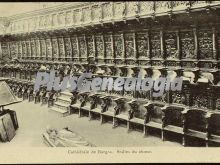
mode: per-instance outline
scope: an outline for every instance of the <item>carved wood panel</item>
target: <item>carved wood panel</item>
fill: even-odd
[[[88,55],[90,57],[94,57],[95,56],[94,47],[93,36],[89,35],[91,36],[87,36],[87,41]]]
[[[52,48],[51,39],[46,39],[46,45],[47,53],[47,57],[52,57]]]
[[[114,45],[115,57],[118,58],[122,58],[123,56],[123,43],[121,34],[115,34],[113,35],[114,41]]]
[[[180,41],[181,53],[181,57],[184,59],[195,59],[196,57],[194,53],[195,45],[194,36],[192,31],[187,31],[183,32],[180,32]]]
[[[65,47],[66,53],[66,57],[70,58],[71,56],[72,58],[72,50],[71,41],[69,37],[65,38],[64,39]]]
[[[154,1],[141,1],[139,2],[140,6],[140,13],[143,14],[148,13],[152,13],[154,10]]]
[[[156,101],[163,102],[164,103],[168,103],[168,92],[164,92],[162,96],[158,97],[153,97],[153,100]],[[157,93],[157,92],[156,91],[156,93]]]
[[[134,52],[135,48],[134,45],[135,47],[134,42],[134,34],[132,33],[126,33],[125,36],[125,52],[126,58],[136,58]]]
[[[158,12],[164,10],[162,11],[166,11],[171,8],[171,3],[170,2],[172,1],[158,1],[156,2],[155,3],[155,11]]]
[[[30,57],[31,55],[31,48],[30,41],[28,39],[26,42],[26,48],[27,52],[26,50],[27,57]]]
[[[130,1],[126,2],[127,12],[126,14],[128,15],[135,16],[138,12],[138,2],[133,2],[131,1],[129,2]]]
[[[22,51],[23,55],[21,56],[26,57],[27,57],[26,50],[27,52],[26,46],[26,42],[24,41],[22,41]]]
[[[58,38],[59,52],[59,57],[64,58],[65,58],[65,53],[64,42],[63,38]]]
[[[201,108],[208,108],[209,106],[209,101],[207,95],[207,94],[202,93],[204,94],[198,93],[194,95],[193,96],[193,100],[192,98],[193,102],[193,106]]]
[[[2,42],[1,45],[2,53],[2,57],[3,59],[7,59],[9,57],[9,53],[8,44],[7,42]]]
[[[112,7],[111,3],[110,2],[108,3],[103,4],[103,19],[108,19],[112,17],[113,16]]]
[[[162,58],[161,55],[161,43],[160,36],[160,32],[152,32],[151,35],[151,54],[152,58]]]
[[[59,56],[59,49],[58,45],[57,38],[52,38],[52,47],[53,47],[52,51],[52,55],[54,58],[58,58]]]
[[[102,13],[101,6],[97,5],[93,6],[92,7],[92,20],[94,21],[98,21],[102,19]]]
[[[177,33],[175,32],[166,32],[164,35],[165,42],[165,46],[166,56],[168,59],[173,59],[178,58],[179,54],[178,55],[177,40]]]
[[[80,10],[75,10],[74,13],[74,19],[76,24],[80,23],[82,18],[82,14]]]
[[[186,104],[186,96],[181,92],[172,92],[172,97],[171,95],[172,101],[172,103],[181,104]]]
[[[10,46],[11,56],[12,59],[17,57],[17,45],[16,41],[11,41],[13,42],[9,42]]]
[[[113,54],[112,45],[111,35],[104,35],[105,50],[106,57],[109,58],[113,58]]]
[[[22,57],[22,43],[20,41],[16,44],[18,44],[18,58]]]
[[[95,40],[96,48],[97,56],[101,58],[104,58],[104,51],[103,53],[104,48],[103,37],[102,35],[97,35],[95,36]]]
[[[38,39],[35,40],[36,52],[36,57],[40,57],[41,55],[41,53],[40,40]]]
[[[77,38],[75,37],[71,37],[72,49],[73,58],[74,57],[79,57],[77,43]]]
[[[57,14],[53,14],[52,17],[52,26],[57,26],[58,25]]]
[[[65,14],[63,13],[58,13],[57,17],[58,19],[58,26],[64,25],[65,23]]]
[[[213,59],[213,47],[212,32],[211,30],[199,30],[198,33],[198,37],[199,53],[200,59]]]
[[[32,56],[35,57],[36,56],[36,52],[35,41],[34,39],[31,39],[31,48]]]
[[[40,39],[41,49],[41,57],[46,57],[46,44],[44,39]]]
[[[66,18],[65,16],[66,20],[65,18],[65,23],[68,25],[72,23],[72,18],[73,14],[72,11],[67,11],[66,14]]]
[[[114,12],[115,16],[116,17],[120,18],[124,16],[125,12],[125,4],[121,2],[116,2],[118,3],[114,3],[114,8],[115,14]]]
[[[82,36],[80,37],[78,37],[79,47],[80,57],[87,57],[87,53],[86,55],[87,51],[86,42],[84,37]]]
[[[86,22],[90,22],[91,20],[91,11],[89,7],[85,8],[82,9],[83,15],[83,21]]]
[[[148,44],[148,40],[149,40],[147,32],[145,33],[137,33],[136,37],[137,47],[138,56],[141,57],[148,57],[149,59],[149,52],[148,54],[149,49]]]

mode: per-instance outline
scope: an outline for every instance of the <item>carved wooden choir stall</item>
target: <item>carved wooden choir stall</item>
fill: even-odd
[[[158,132],[162,140],[168,139],[179,136],[181,142],[184,146],[193,145],[191,138],[196,138],[202,145],[211,146],[219,145],[220,139],[220,62],[220,35],[219,26],[220,2],[216,1],[138,1],[136,2],[88,2],[75,5],[68,4],[58,9],[48,9],[39,14],[34,12],[27,16],[23,15],[17,15],[10,18],[10,23],[5,29],[5,33],[0,36],[1,46],[0,52],[2,60],[7,57],[12,60],[2,62],[0,66],[0,76],[8,78],[7,82],[16,95],[37,103],[48,104],[50,111],[64,116],[77,113],[80,117],[87,116],[91,120],[98,120],[102,123],[111,122],[114,129],[118,126],[126,126],[129,132],[133,130],[141,131],[146,136],[151,133]],[[57,71],[55,75],[63,77],[69,75],[78,76],[86,72],[92,72],[94,77],[111,77],[115,79],[119,77],[129,78],[133,77],[137,78],[139,72],[143,73],[141,78],[149,77],[155,80],[160,77],[169,77],[173,79],[177,77],[183,77],[183,86],[181,91],[166,91],[162,97],[152,97],[153,90],[145,92],[141,91],[129,92],[125,91],[79,92],[75,91],[71,93],[67,90],[63,92],[47,91],[45,86],[41,86],[39,92],[34,92],[33,88],[37,71],[44,71],[49,72],[53,69]]]

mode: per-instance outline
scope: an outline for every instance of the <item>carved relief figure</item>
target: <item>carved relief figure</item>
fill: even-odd
[[[104,35],[105,48],[106,52],[105,50],[106,56],[108,58],[113,58],[112,46],[111,35]]]
[[[71,37],[72,49],[73,57],[78,57],[78,52],[77,41],[76,37]]]
[[[123,49],[122,40],[122,36],[120,35],[116,35],[112,36],[114,37],[114,49],[116,58],[118,58],[122,57]]]
[[[175,32],[171,33],[172,32],[168,33],[169,32],[165,33],[164,38],[165,36],[165,44],[166,56],[169,60],[169,58],[173,59],[174,58],[178,58],[177,42],[177,37]]]
[[[193,33],[192,31],[188,31],[186,32],[180,32],[181,48],[182,58],[185,59],[189,58],[192,59],[196,58],[195,53],[194,55],[195,43]]]
[[[145,33],[137,33],[137,42],[136,40],[137,44],[137,49],[139,58],[142,57],[149,57],[148,50],[149,50],[148,45],[148,39],[149,39],[147,34]]]
[[[198,38],[199,50],[199,54],[201,59],[213,59],[213,46],[212,35],[212,31],[208,31],[207,29],[207,31],[203,30],[204,31],[199,31],[198,34]]]
[[[56,38],[52,38],[52,45],[53,49],[52,50],[52,54],[54,58],[57,58],[59,53],[57,39]]]
[[[96,46],[97,56],[103,58],[104,58],[103,49],[104,49],[103,40],[101,35],[96,35],[95,38],[96,43],[95,41]]]
[[[86,57],[87,53],[86,55],[86,43],[84,37],[78,37],[79,45],[80,56],[82,57]]]
[[[87,39],[88,55],[90,57],[94,57],[94,50],[93,37],[92,36],[88,36]]]
[[[132,33],[127,33],[129,34],[125,34],[125,48],[126,58],[135,58],[134,49],[134,34]]]
[[[151,49],[152,53],[151,51],[152,55],[152,58],[162,58],[161,55],[161,45],[160,36],[160,32],[152,32],[151,35],[151,45],[152,51]]]
[[[69,36],[68,38],[64,38],[65,47],[66,53],[66,57],[72,57],[72,55],[71,42]]]

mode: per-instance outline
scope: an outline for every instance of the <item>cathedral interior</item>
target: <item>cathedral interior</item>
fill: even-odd
[[[0,17],[0,81],[5,81],[15,96],[23,100],[19,103],[7,106],[17,112],[19,124],[18,133],[10,143],[1,145],[10,145],[16,138],[23,139],[19,134],[28,126],[38,122],[41,128],[31,126],[34,131],[39,132],[37,141],[41,141],[43,132],[46,127],[42,122],[57,127],[70,127],[86,138],[97,146],[159,146],[202,146],[207,147],[220,146],[220,57],[220,33],[219,29],[220,11],[220,1],[126,1],[124,2],[74,2],[37,4],[36,10],[16,13]],[[143,72],[143,77],[149,77],[153,79],[170,76],[183,78],[182,91],[166,91],[162,97],[152,97],[153,89],[149,91],[112,91],[88,92],[47,90],[43,84],[38,91],[34,91],[34,85],[38,71],[43,71],[49,73],[52,69],[56,70],[56,75],[62,78],[71,75],[79,76],[83,73],[91,72],[93,77],[136,78],[139,72]],[[0,92],[0,99],[5,96]],[[25,135],[32,137],[31,133]]]

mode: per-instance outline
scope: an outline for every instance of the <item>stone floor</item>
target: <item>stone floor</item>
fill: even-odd
[[[112,126],[110,123],[100,124],[100,121],[96,120],[89,121],[87,117],[83,117],[79,118],[78,115],[74,114],[66,117],[60,117],[59,115],[49,112],[46,105],[35,104],[32,102],[23,101],[23,102],[17,104],[11,105],[7,107],[16,111],[19,125],[19,129],[15,132],[17,133],[11,142],[4,143],[0,143],[0,148],[1,146],[8,147],[38,147],[47,146],[43,143],[42,134],[48,125],[60,129],[65,127],[69,127],[72,131],[76,132],[80,135],[85,138],[90,142],[98,147],[136,147],[140,146],[144,147],[149,146],[175,146],[173,147],[181,146],[179,143],[167,141],[162,142],[160,138],[153,136],[149,136],[144,138],[142,132],[132,131],[127,134],[127,129],[123,127],[118,127],[112,130]]]

